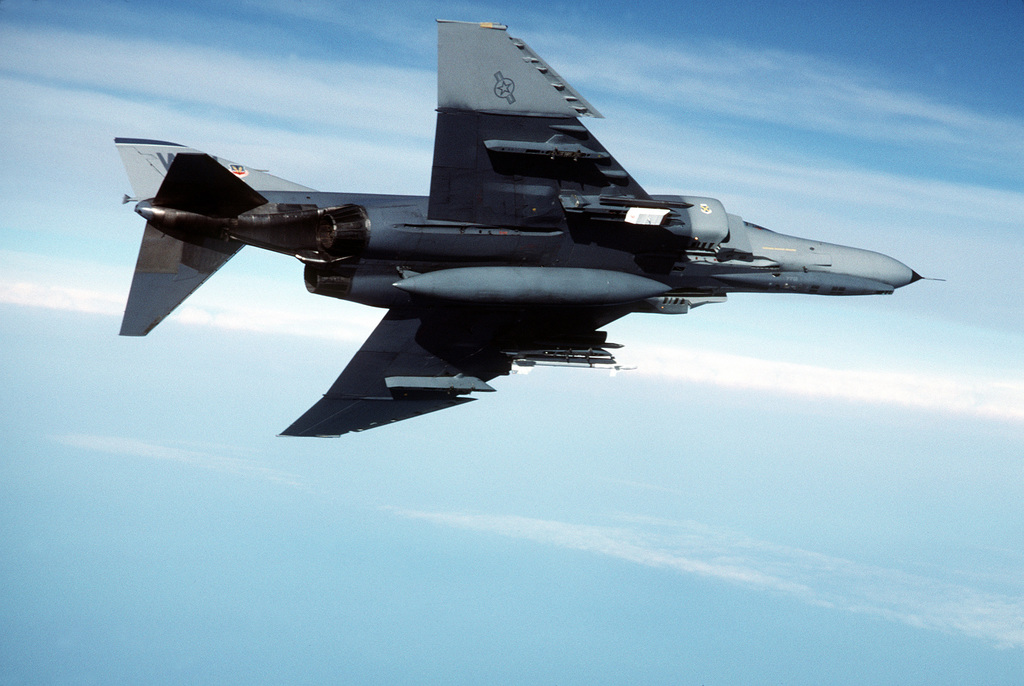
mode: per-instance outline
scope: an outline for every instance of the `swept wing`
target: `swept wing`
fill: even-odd
[[[575,363],[582,366],[613,365],[615,361],[603,346],[611,347],[594,330],[626,313],[614,308],[591,308],[530,311],[492,308],[433,307],[390,310],[321,400],[284,431],[281,435],[307,436],[335,436],[354,431],[359,431],[470,402],[469,393],[494,391],[487,382],[497,376],[508,374],[513,364],[529,366],[538,363]]]
[[[565,227],[563,195],[593,196],[612,185],[615,196],[649,197],[580,122],[580,116],[601,117],[597,110],[533,51],[499,25],[439,21],[438,112],[428,214],[431,220],[526,228]],[[501,305],[441,308],[432,305],[389,312],[323,398],[286,430],[282,435],[333,436],[385,424],[468,402],[470,393],[494,390],[485,382],[509,372],[512,363],[615,364],[595,329],[629,311],[603,307],[546,310],[516,310]]]

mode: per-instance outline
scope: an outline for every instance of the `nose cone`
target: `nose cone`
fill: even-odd
[[[891,284],[895,288],[900,288],[923,278],[915,272],[909,267],[895,259],[884,255],[878,255],[885,260],[879,264],[879,278],[885,282]]]
[[[902,287],[922,278],[910,268],[901,262],[886,255],[870,251],[849,248],[838,252],[837,271],[891,285],[894,289]]]

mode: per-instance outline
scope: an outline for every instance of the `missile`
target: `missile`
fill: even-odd
[[[613,305],[643,300],[666,292],[671,289],[661,282],[637,275],[598,269],[543,267],[472,267],[445,269],[411,276],[393,284],[397,288],[416,296],[471,303],[503,304],[514,305],[587,306]]]

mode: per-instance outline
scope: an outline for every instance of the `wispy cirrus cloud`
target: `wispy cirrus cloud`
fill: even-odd
[[[676,111],[700,112],[705,120],[709,114],[777,126],[782,129],[812,131],[852,139],[895,144],[904,148],[925,147],[943,152],[948,161],[998,162],[1008,172],[1024,150],[1024,121],[1015,116],[984,113],[892,84],[880,74],[813,55],[709,41],[689,41],[667,46],[624,42],[610,50],[604,42],[543,36],[543,41],[558,47],[563,59],[573,65],[571,76],[620,97],[633,101],[636,93],[643,93],[645,103],[669,106]],[[618,57],[625,53],[632,57],[628,64]]]
[[[300,307],[296,309],[270,306],[252,307],[215,298],[206,300],[199,304],[185,304],[170,315],[169,320],[183,325],[234,331],[247,331],[260,334],[293,335],[309,338],[324,338],[337,341],[356,342],[363,340],[380,316],[379,312],[368,310],[361,314],[352,313],[346,318],[329,318],[314,310]],[[92,289],[0,279],[0,303],[33,308],[119,317],[123,314],[127,295]]]
[[[248,331],[260,334],[287,335],[355,343],[364,340],[382,315],[381,311],[352,304],[310,297],[301,286],[292,289],[301,296],[295,299],[273,287],[260,291],[259,304],[254,304],[252,283],[243,280],[242,284],[230,275],[218,274],[218,287],[203,289],[174,311],[167,319],[182,325],[232,331]],[[130,281],[130,271],[121,274],[115,269],[86,261],[53,258],[21,252],[0,250],[0,304],[55,311],[121,317],[124,312]],[[325,315],[325,304],[330,305],[330,315]],[[302,276],[297,272],[295,282]]]
[[[1024,378],[1018,375],[993,378],[964,375],[849,368],[845,369],[732,354],[685,347],[662,347],[639,344],[630,348],[629,360],[637,364],[639,373],[671,378],[718,387],[784,394],[797,397],[828,399],[865,404],[897,406],[1020,423],[1024,422]]]
[[[113,315],[122,313],[124,309],[123,298],[113,293],[86,288],[76,288],[35,283],[24,281],[0,281],[0,303],[10,304],[38,308],[95,314]]]
[[[679,111],[699,111],[705,121],[719,115],[794,131],[808,131],[940,152],[944,164],[967,160],[1014,172],[1024,148],[1024,119],[984,113],[887,83],[882,76],[816,56],[721,43],[688,42],[658,47],[613,39],[597,41],[532,33],[526,38],[556,51],[548,57],[569,77],[633,108],[641,92],[640,106],[668,105],[677,121]],[[433,129],[434,73],[432,61],[421,68],[400,68],[357,59],[261,56],[248,51],[150,38],[130,38],[47,27],[0,25],[0,72],[32,84],[91,90],[129,101],[153,102],[172,110],[203,108],[288,129],[356,130],[401,138],[427,148]],[[425,46],[417,49],[430,56],[434,34],[431,26],[423,26]],[[691,131],[685,142],[695,142]],[[327,18],[338,13],[323,10]]]
[[[323,126],[370,129],[408,138],[419,136],[428,144],[432,129],[434,98],[432,69],[417,70],[362,63],[258,56],[214,47],[167,42],[152,39],[109,36],[52,28],[0,26],[0,71],[31,84],[89,90],[129,100],[160,103],[171,108],[183,106],[212,108],[298,127]]]
[[[1024,120],[983,114],[879,84],[876,77],[815,57],[726,45],[710,50],[691,44],[658,48],[629,44],[610,50],[568,39],[576,47],[566,53],[582,76],[630,103],[611,130],[629,132],[629,143],[620,147],[624,156],[633,148],[644,182],[678,192],[679,173],[692,174],[703,186],[744,193],[783,194],[791,208],[807,206],[801,198],[877,208],[891,221],[894,208],[909,214],[925,208],[943,218],[991,223],[1019,215],[1024,202],[1017,192],[869,170],[801,156],[799,146],[786,157],[728,137],[696,134],[679,121],[677,106],[731,114],[753,121],[776,121],[785,128],[823,130],[831,135],[880,137],[922,150],[936,151],[949,163],[983,154],[986,171],[1005,166],[1015,175],[1024,142]],[[154,122],[161,131],[144,135],[168,136],[166,129],[201,128],[217,114],[219,137],[249,149],[259,131],[274,130],[276,168],[286,158],[295,167],[316,165],[316,173],[303,173],[295,180],[316,186],[332,175],[308,150],[337,150],[335,167],[350,168],[354,177],[372,178],[377,189],[396,173],[410,180],[404,188],[426,188],[434,103],[433,65],[422,69],[398,68],[357,61],[262,57],[229,49],[37,27],[0,26],[0,61],[4,87],[12,96],[5,105],[31,122],[36,114],[71,108],[100,120],[114,112],[119,119]],[[633,111],[654,102],[670,102],[673,116]],[[634,55],[628,65],[608,55]],[[407,174],[412,159],[422,174]],[[640,132],[634,125],[638,118],[646,123]],[[266,157],[266,143],[254,162]],[[635,104],[637,91],[644,94],[641,105]],[[26,131],[21,140],[36,140]]]
[[[689,36],[674,42],[626,39],[597,20],[574,31],[551,32],[550,15],[523,7],[508,31],[538,49],[569,80],[600,93],[642,106],[665,105],[676,111],[700,112],[706,119],[722,116],[870,141],[884,141],[906,147],[925,146],[941,150],[947,158],[1004,162],[1012,172],[1024,148],[1024,121],[1016,116],[983,112],[916,91],[901,83],[893,83],[884,73],[817,55]],[[253,4],[262,11],[337,25],[342,32],[359,22],[382,43],[396,43],[426,56],[433,52],[434,33],[426,12],[408,14],[382,25],[361,6],[341,7],[324,1],[287,7],[261,0]]]
[[[303,490],[311,490],[300,476],[291,473],[265,466],[251,460],[221,455],[211,451],[153,443],[126,437],[73,434],[53,437],[55,441],[63,445],[95,452],[155,460],[181,463],[207,470],[266,481]]]
[[[517,516],[391,509],[396,516],[469,531],[487,533],[624,560],[639,565],[792,597],[800,602],[850,613],[872,615],[916,627],[979,638],[1007,648],[1024,648],[1024,589],[1014,587],[1008,594],[986,592],[941,580],[752,539],[732,531],[688,521],[678,522],[631,516],[614,525],[587,525]]]

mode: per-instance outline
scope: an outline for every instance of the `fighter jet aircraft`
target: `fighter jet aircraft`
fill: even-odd
[[[472,393],[494,391],[488,382],[515,369],[543,365],[615,368],[614,345],[600,328],[632,312],[682,314],[697,306],[724,302],[729,292],[847,295],[888,294],[922,277],[900,262],[879,253],[778,234],[730,214],[715,198],[649,194],[584,127],[582,117],[601,117],[596,108],[521,40],[510,36],[501,24],[439,21],[438,98],[435,144],[429,197],[318,192],[257,170],[168,142],[126,138],[115,139],[133,188],[136,212],[147,221],[120,334],[145,335],[246,244],[293,256],[304,265],[305,286],[312,293],[386,309],[386,315],[323,397],[282,433],[295,436],[333,436],[368,429],[468,402]]]

